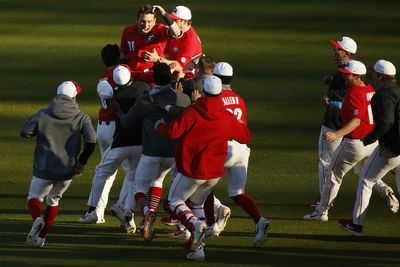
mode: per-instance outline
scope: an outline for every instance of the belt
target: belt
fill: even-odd
[[[110,124],[111,121],[105,121],[99,120],[98,122],[101,126],[103,122],[104,123],[107,125],[111,125]]]

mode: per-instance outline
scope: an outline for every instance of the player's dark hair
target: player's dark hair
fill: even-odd
[[[142,13],[144,15],[149,14],[153,14],[155,15],[153,10],[153,6],[149,4],[141,4],[138,9],[137,14],[137,20]]]
[[[101,52],[101,56],[104,63],[107,67],[109,67],[115,65],[119,63],[120,55],[120,50],[118,45],[116,44],[108,44],[102,48]]]
[[[171,83],[172,75],[170,69],[170,67],[165,63],[158,63],[160,64],[156,64],[153,68],[154,74],[154,81],[156,85],[161,85],[159,86],[166,85],[167,85]]]
[[[233,76],[226,76],[214,74],[217,77],[221,79],[222,83],[223,84],[227,85],[231,84],[231,82],[233,78]]]
[[[206,55],[199,59],[199,61],[198,66],[200,70],[201,68],[202,73],[207,74],[212,74],[214,68],[216,63],[210,56],[206,56]]]

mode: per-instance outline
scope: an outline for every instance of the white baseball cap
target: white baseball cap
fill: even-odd
[[[396,74],[396,69],[394,65],[390,62],[382,59],[376,62],[373,68],[375,72],[382,74],[391,76],[395,76]]]
[[[105,80],[100,80],[97,85],[97,90],[98,96],[102,99],[106,99],[104,100],[111,99],[113,95],[113,89],[109,82]]]
[[[128,65],[120,64],[113,70],[113,79],[116,85],[126,85],[131,79],[131,71],[129,66]]]
[[[76,82],[72,81],[65,81],[58,86],[57,91],[57,95],[65,95],[70,97],[73,98],[78,94],[81,92],[81,88]]]
[[[213,75],[209,75],[211,76],[207,76],[204,80],[204,91],[210,94],[214,95],[218,95],[221,93],[222,89],[222,83],[221,79]]]
[[[356,60],[350,60],[345,66],[344,68],[338,68],[337,70],[343,73],[348,74],[365,75],[367,72],[366,66],[361,62]]]
[[[336,41],[330,40],[331,44],[338,48],[346,51],[350,53],[355,54],[357,50],[357,45],[355,41],[352,38],[348,37],[341,37]]]
[[[214,74],[224,76],[233,76],[233,70],[232,66],[228,63],[224,62],[218,62],[215,66],[213,72]]]
[[[192,15],[190,9],[184,6],[176,6],[172,11],[172,13],[169,13],[168,16],[173,19],[176,20],[180,19],[185,20],[190,20],[192,19]]]

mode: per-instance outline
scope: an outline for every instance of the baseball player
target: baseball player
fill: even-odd
[[[333,46],[335,65],[336,63],[336,70],[334,74],[324,77],[324,84],[328,85],[328,92],[321,98],[321,102],[325,109],[322,124],[320,132],[318,145],[319,161],[319,187],[320,197],[322,196],[324,184],[329,180],[330,174],[330,166],[333,153],[339,145],[342,138],[338,138],[332,141],[328,141],[324,139],[324,133],[338,130],[343,126],[340,117],[340,109],[343,100],[347,92],[347,87],[343,76],[337,69],[337,68],[341,68],[349,61],[353,58],[357,50],[357,44],[351,37],[341,37],[336,41],[330,40]],[[319,202],[319,198],[317,202],[312,204],[313,207]]]
[[[375,92],[371,85],[367,85],[364,81],[366,72],[366,67],[361,61],[352,60],[347,63],[344,68],[338,68],[338,71],[342,72],[345,78],[346,85],[349,87],[348,92],[343,101],[341,112],[341,118],[344,126],[335,132],[325,132],[324,139],[331,141],[344,137],[338,148],[336,149],[332,159],[331,168],[331,178],[325,183],[321,200],[312,214],[307,214],[302,218],[306,220],[317,220],[325,222],[328,221],[328,210],[336,197],[340,188],[343,177],[352,167],[362,160],[370,155],[377,145],[376,141],[364,147],[362,140],[367,134],[371,132],[374,126],[374,122],[371,111],[371,100]],[[380,180],[376,183],[376,187],[379,192],[387,192],[387,185]]]
[[[121,52],[121,58],[126,59],[133,72],[133,80],[144,81],[151,84],[153,81],[152,67],[154,66],[154,62],[149,60],[146,52],[157,52],[158,55],[165,57],[164,53],[167,44],[168,38],[166,33],[167,29],[165,25],[157,23],[156,22],[155,10],[152,5],[144,5],[140,5],[137,14],[137,25],[130,25],[125,27],[122,33],[120,46]],[[175,36],[179,36],[179,30],[176,24],[173,26],[173,21],[166,16],[163,16]]]
[[[175,156],[177,172],[169,192],[168,198],[171,210],[176,214],[178,218],[192,234],[188,244],[192,252],[188,254],[188,259],[201,260],[205,258],[203,244],[206,226],[204,221],[198,219],[184,202],[190,197],[192,208],[201,210],[205,200],[211,191],[212,187],[216,185],[225,171],[224,164],[227,152],[227,140],[236,140],[242,143],[247,143],[250,139],[250,133],[245,123],[237,120],[232,114],[225,110],[222,102],[219,98],[222,88],[221,80],[215,76],[208,76],[204,82],[204,88],[205,96],[199,99],[189,107],[176,119],[167,125],[163,120],[157,121],[154,126],[160,134],[168,138],[176,140],[176,152]]]
[[[59,207],[59,202],[63,194],[68,188],[74,177],[81,175],[88,160],[95,148],[96,138],[96,134],[88,115],[80,111],[75,97],[81,92],[80,86],[73,81],[67,81],[60,84],[57,89],[57,95],[51,102],[48,107],[39,111],[24,122],[21,128],[20,135],[27,138],[36,136],[36,146],[34,154],[33,175],[29,190],[28,201],[28,209],[32,217],[33,224],[26,241],[28,245],[35,247],[43,247],[45,242],[46,237],[57,215]],[[45,197],[46,198],[47,206],[42,219],[41,214],[41,207]],[[81,154],[81,136],[83,137],[84,148]]]
[[[202,52],[202,45],[199,37],[196,31],[192,25],[192,15],[190,9],[184,6],[177,6],[173,8],[172,12],[168,14],[161,6],[155,5],[154,8],[164,17],[168,16],[170,18],[175,22],[171,25],[177,25],[179,32],[177,35],[173,33],[167,34],[168,38],[166,49],[170,58],[168,59],[154,51],[154,54],[149,51],[144,53],[145,59],[146,57],[151,61],[166,62],[172,69],[182,71],[184,80],[184,92],[190,96],[194,88],[195,67],[203,53]]]
[[[123,213],[121,223],[127,233],[135,233],[136,228],[133,217],[133,210],[136,204],[133,202],[134,182],[134,178],[137,164],[141,155],[142,147],[141,145],[142,131],[140,124],[129,128],[123,128],[117,120],[116,129],[113,141],[111,145],[105,152],[100,163],[96,168],[95,174],[93,180],[89,206],[96,207],[105,189],[108,180],[112,179],[112,174],[116,171],[123,161],[127,160],[127,168],[125,177],[127,194],[125,204],[122,213]],[[118,86],[114,90],[115,99],[119,104],[121,112],[127,112],[129,109],[143,93],[149,90],[149,85],[143,82],[132,82],[129,66],[125,65],[119,65],[113,71],[113,80]],[[106,81],[99,81],[101,83]]]
[[[391,62],[384,60],[378,60],[373,68],[373,82],[377,85],[378,89],[371,102],[372,112],[375,123],[375,128],[364,138],[363,142],[365,147],[379,139],[379,144],[368,159],[364,167],[360,176],[355,204],[353,212],[353,218],[349,220],[345,219],[338,220],[340,227],[345,230],[356,236],[361,236],[369,202],[372,192],[372,187],[391,170],[400,164],[400,134],[399,130],[400,120],[400,89],[394,87],[395,83],[396,68]],[[392,212],[395,213],[399,210],[399,201],[394,197],[394,193],[391,189],[388,193],[389,197],[389,206]]]
[[[172,75],[169,66],[163,62],[154,66],[154,79],[156,86],[138,100],[137,104],[131,108],[127,114],[117,113],[123,127],[130,127],[142,122],[143,132],[143,137],[142,141],[143,149],[135,176],[136,189],[135,198],[136,202],[141,208],[144,219],[143,237],[145,241],[151,241],[154,236],[154,225],[156,217],[156,210],[162,195],[162,187],[164,178],[175,164],[174,155],[174,142],[165,138],[160,136],[154,129],[154,122],[161,118],[167,121],[171,121],[174,117],[168,113],[158,108],[154,102],[153,97],[159,94],[165,97],[169,103],[178,104],[184,107],[190,105],[190,98],[182,93],[180,95],[172,89],[170,85]]]
[[[113,75],[113,69],[117,66],[120,59],[120,51],[118,45],[114,44],[115,45],[108,44],[101,49],[101,57],[107,69],[100,74],[100,81],[97,87],[97,91],[101,104],[99,111],[99,119],[96,132],[101,156],[103,158],[105,151],[111,146],[116,126],[115,117],[109,106],[110,101],[113,96],[113,89],[118,85],[114,82]],[[106,180],[106,182],[100,198],[96,206],[89,206],[94,201],[90,198],[93,196],[92,191],[89,195],[88,203],[89,207],[88,212],[78,220],[80,223],[89,224],[95,223],[93,224],[105,223],[104,212],[108,202],[109,193],[117,173],[117,171]],[[127,179],[125,179],[121,189],[120,196],[116,204],[112,206],[111,213],[121,221],[124,221],[123,211],[127,194]],[[124,169],[125,173],[129,172],[129,163],[123,161],[122,166]]]

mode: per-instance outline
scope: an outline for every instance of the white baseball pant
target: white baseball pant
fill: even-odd
[[[129,208],[133,210],[135,205],[134,198],[134,182],[136,169],[142,150],[142,146],[129,146],[125,147],[119,147],[113,148],[109,147],[106,151],[100,163],[96,168],[93,180],[91,194],[89,198],[88,205],[96,207],[96,213],[100,214],[102,208],[103,213],[108,202],[101,202],[100,200],[103,196],[108,195],[111,188],[106,186],[108,180],[113,179],[112,176],[121,165],[123,161],[126,161],[128,166],[125,177],[126,183],[124,181],[128,195],[125,199],[129,199],[129,203],[125,203],[125,208]]]
[[[351,170],[352,167],[365,158],[371,155],[378,143],[376,142],[365,147],[360,139],[355,139],[343,138],[341,143],[333,155],[331,165],[331,176],[325,184],[323,189],[323,193],[321,198],[320,203],[317,207],[318,211],[323,214],[327,214],[329,208],[333,203],[339,191],[343,178],[347,172]],[[376,184],[376,189],[379,191],[384,190],[388,186],[380,180]]]
[[[361,175],[359,179],[356,199],[354,208],[353,213],[353,223],[356,224],[363,225],[366,217],[367,210],[372,192],[372,187],[379,181],[391,170],[400,165],[400,156],[392,158],[385,158],[380,155],[380,150],[379,146],[375,148],[372,154],[368,159],[362,171]],[[399,187],[399,182],[397,179],[397,187]]]
[[[246,144],[241,144],[235,141],[228,141],[228,151],[224,166],[227,172],[228,182],[228,193],[229,197],[237,196],[245,192],[245,188],[247,181],[247,173],[250,151]]]
[[[109,124],[105,122],[100,123],[100,120],[97,125],[97,131],[96,131],[101,157],[103,158],[105,151],[110,147],[112,143],[116,125],[115,121],[110,121]],[[104,212],[108,202],[109,193],[115,179],[118,170],[116,170],[106,181],[103,192],[100,197],[98,204],[96,207],[96,213],[99,218],[104,218]],[[125,205],[125,201],[128,196],[128,182],[125,175],[124,180],[117,203],[122,209]],[[129,164],[127,161],[123,161],[121,165],[125,172],[125,173],[129,173]],[[89,205],[94,202],[91,198],[94,195],[90,191],[88,202],[87,204]]]
[[[69,180],[59,181],[48,180],[33,176],[30,186],[28,196],[28,201],[31,199],[37,199],[42,203],[46,196],[46,201],[48,206],[58,206],[63,194],[68,188],[72,181],[72,179]]]
[[[322,125],[320,132],[318,145],[319,161],[319,166],[318,164],[319,172],[319,187],[320,195],[322,198],[324,184],[329,180],[330,176],[330,166],[333,154],[342,141],[342,138],[335,139],[334,141],[330,142],[324,139],[323,135],[327,132],[334,132],[335,130]]]
[[[148,194],[150,187],[156,187],[163,188],[163,181],[165,177],[175,164],[175,160],[174,157],[155,157],[144,155],[142,154],[139,161],[136,172],[135,177],[135,186],[136,192],[140,192],[144,194]]]
[[[221,177],[219,177],[212,179],[199,179],[187,177],[182,174],[178,172],[176,176],[174,177],[168,196],[170,210],[177,214],[181,212],[189,212],[193,211],[193,214],[198,218],[204,218],[204,203],[208,196],[211,192],[213,187],[217,184]],[[185,201],[190,198],[192,209],[186,206]]]

